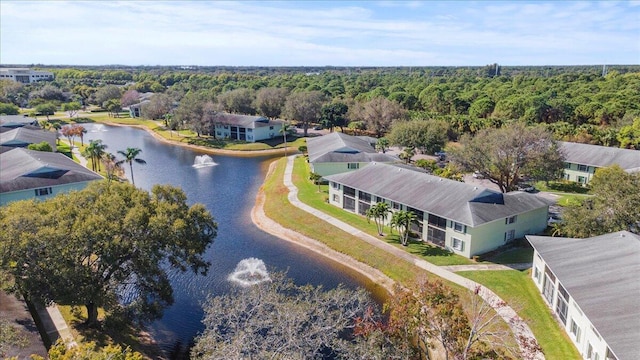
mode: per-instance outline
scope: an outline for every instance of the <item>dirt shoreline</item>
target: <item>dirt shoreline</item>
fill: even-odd
[[[239,150],[217,149],[199,145],[187,144],[164,138],[148,127],[144,125],[130,124],[122,124],[105,121],[100,121],[100,123],[111,126],[128,127],[132,127],[144,130],[146,131],[156,139],[167,144],[185,147],[209,154],[214,154],[241,157],[259,157],[285,154],[285,148],[281,148],[265,150],[251,150],[243,151]],[[291,154],[299,151],[292,149],[291,147],[287,147],[287,153]]]

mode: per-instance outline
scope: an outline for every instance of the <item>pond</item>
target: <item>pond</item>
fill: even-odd
[[[127,127],[113,127],[100,124],[83,124],[88,131],[84,140],[101,139],[108,146],[106,150],[114,154],[129,147],[142,148],[139,158],[146,160],[146,165],[133,164],[136,186],[149,190],[156,184],[169,184],[183,188],[190,203],[203,203],[213,215],[218,224],[218,235],[214,243],[206,252],[205,258],[212,263],[207,276],[198,276],[191,273],[172,272],[170,276],[174,291],[175,303],[165,310],[163,317],[150,325],[150,331],[163,350],[167,352],[171,351],[177,342],[186,344],[204,328],[201,322],[203,316],[202,303],[210,295],[224,294],[232,285],[227,278],[242,259],[255,258],[263,261],[268,271],[285,271],[298,284],[320,285],[330,289],[341,283],[350,288],[363,287],[374,289],[375,285],[360,275],[326,258],[266,233],[256,227],[251,221],[250,212],[254,204],[257,191],[263,182],[268,164],[274,158],[260,157],[237,157],[210,155],[210,159],[191,149],[178,146],[172,146],[159,141],[143,130]],[[125,170],[130,180],[129,166],[125,165]]]

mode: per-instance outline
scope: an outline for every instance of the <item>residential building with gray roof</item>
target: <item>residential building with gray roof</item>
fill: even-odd
[[[412,231],[421,240],[426,241],[450,250],[459,255],[470,257],[493,250],[527,234],[535,234],[544,231],[547,226],[547,220],[549,201],[539,196],[518,191],[503,194],[497,191],[431,175],[408,167],[377,163],[373,163],[356,171],[328,176],[329,185],[329,202],[343,209],[363,215],[374,204],[380,202],[388,202],[392,211],[407,210],[415,213],[419,219],[412,225]]]
[[[57,138],[56,133],[39,129],[35,129],[24,127],[18,127],[6,132],[0,133],[0,146],[5,147],[26,147],[31,144],[37,144],[43,142],[45,142],[49,144],[54,152],[56,151],[56,140]]]
[[[253,142],[271,139],[283,135],[281,131],[284,121],[276,119],[271,119],[261,116],[244,115],[240,114],[220,113],[214,117],[213,122],[216,137],[221,138],[225,138],[242,141]]]
[[[54,196],[59,193],[83,189],[89,182],[103,179],[100,175],[76,163],[63,154],[30,150],[22,148],[17,148],[0,154],[0,206],[15,201],[34,198],[43,199]]]
[[[400,161],[396,157],[383,153],[378,153],[371,143],[372,138],[352,136],[338,132],[333,133],[318,137],[307,139],[308,160],[312,171],[324,177],[335,174],[352,171],[362,168],[373,162],[384,163],[394,163]]]
[[[637,302],[640,297],[640,236],[626,230],[588,238],[564,238],[540,236],[526,236],[534,249],[532,276],[535,284],[552,311],[579,351],[584,359],[603,359],[634,360],[640,357],[640,307]]]
[[[584,184],[588,184],[598,168],[611,166],[615,164],[619,166],[624,170],[628,172],[636,172],[640,171],[640,150],[625,149],[570,142],[558,142],[561,151],[565,158],[564,179]]]

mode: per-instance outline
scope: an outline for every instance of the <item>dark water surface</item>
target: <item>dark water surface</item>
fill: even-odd
[[[262,231],[253,224],[250,218],[250,210],[254,204],[257,191],[263,182],[269,158],[247,158],[211,155],[217,165],[197,169],[193,167],[195,157],[201,154],[190,149],[164,144],[142,130],[126,127],[112,127],[99,124],[83,124],[88,131],[84,140],[101,139],[108,146],[107,151],[113,153],[131,146],[143,149],[139,157],[147,161],[147,165],[134,164],[135,186],[150,190],[154,184],[170,184],[182,188],[187,195],[189,203],[202,202],[213,215],[218,224],[218,235],[213,244],[207,251],[204,257],[212,263],[207,276],[197,276],[192,273],[173,272],[170,277],[174,291],[175,304],[165,310],[163,318],[151,324],[150,331],[164,351],[170,351],[178,341],[185,345],[204,328],[201,322],[203,315],[201,305],[208,295],[223,294],[232,284],[226,279],[242,259],[253,257],[263,260],[270,271],[288,271],[288,275],[298,284],[322,285],[326,288],[333,288],[341,283],[350,288],[363,287],[375,289],[375,285],[344,267]],[[129,165],[125,164],[126,175],[130,180]]]

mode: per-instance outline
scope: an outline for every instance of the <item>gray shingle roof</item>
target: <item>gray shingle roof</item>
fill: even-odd
[[[433,214],[470,226],[475,226],[548,206],[548,201],[535,195],[521,192],[513,192],[504,194],[485,188],[459,182],[427,174],[423,172],[411,170],[405,167],[378,163],[373,163],[363,168],[352,172],[327,176],[326,179],[376,195]]]
[[[239,114],[221,113],[216,116],[215,121],[217,123],[228,125],[237,126],[248,128],[255,128],[267,126],[273,126],[277,124],[281,124],[283,120],[271,120],[265,117],[259,116],[243,115]]]
[[[51,145],[52,149],[56,150],[56,134],[50,131],[38,130],[23,127],[19,127],[6,132],[0,133],[0,146],[17,146],[24,147],[25,144],[36,144],[45,141]]]
[[[640,352],[640,307],[637,302],[640,297],[640,236],[626,231],[622,231],[585,239],[543,237],[543,236],[526,236],[529,241],[542,258],[607,343],[618,359],[637,359]]]
[[[369,139],[352,136],[338,132],[333,133],[319,137],[307,139],[307,145],[309,158],[309,162],[313,163],[322,162],[369,162],[373,161],[382,162],[393,162],[399,160],[391,155],[378,153],[371,145]]]
[[[101,176],[82,166],[62,154],[29,150],[22,148],[17,148],[0,154],[0,193],[52,186],[78,182],[82,182],[102,179]]]
[[[38,125],[37,119],[21,115],[0,115],[0,127],[12,127],[10,128],[20,127],[26,125]]]
[[[558,142],[567,162],[597,167],[605,167],[617,164],[626,171],[640,171],[640,150],[634,150],[600,146],[580,143],[564,142]]]

